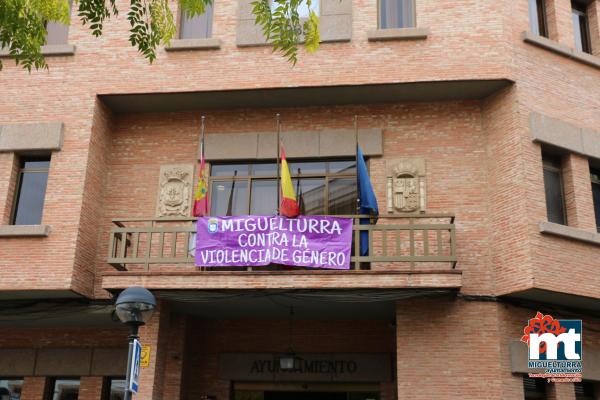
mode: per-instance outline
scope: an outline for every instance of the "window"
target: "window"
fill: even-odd
[[[403,28],[414,27],[416,26],[415,5],[414,0],[379,0],[379,28],[383,29],[394,28]]]
[[[77,400],[79,395],[80,380],[77,377],[76,379],[70,378],[56,378],[51,380],[50,385],[50,390],[46,398],[48,400]]]
[[[575,43],[575,48],[580,51],[591,53],[591,49],[589,25],[586,2],[584,3],[577,1],[572,1],[572,11],[573,27]]]
[[[304,19],[309,18],[309,11],[314,11],[317,16],[320,14],[320,0],[311,0],[310,8],[305,0],[302,0],[298,6],[298,10],[299,18]],[[279,4],[275,1],[271,1],[271,11],[274,12],[277,8]]]
[[[593,198],[593,202],[594,206],[597,231],[600,232],[600,170],[596,169],[597,170],[591,169],[591,177]]]
[[[47,33],[46,38],[46,45],[56,45],[67,44],[68,40],[68,34],[69,26],[61,23],[55,22],[48,22],[45,24]],[[72,0],[69,1],[69,6],[72,7]]]
[[[181,12],[180,31],[180,39],[198,39],[209,38],[212,36],[213,4],[207,5],[204,13],[190,18],[185,12]]]
[[[50,157],[30,157],[28,158],[22,158],[20,167],[12,220],[12,223],[16,225],[37,225],[41,223],[45,195],[50,161]]]
[[[0,378],[0,400],[21,400],[21,395],[23,383],[23,378]]]
[[[545,193],[547,210],[547,217],[549,222],[565,225],[567,224],[567,220],[565,211],[564,194],[562,179],[561,162],[560,158],[553,157],[547,154],[542,154]]]
[[[548,32],[547,25],[545,4],[545,0],[529,0],[529,10],[530,28],[532,33],[545,37],[548,37]]]
[[[574,382],[575,400],[596,400],[595,390],[595,386],[594,382],[590,381],[584,381],[580,382]]]
[[[125,377],[118,377],[116,378],[106,378],[104,383],[103,390],[102,400],[123,400],[124,398],[126,383]]]
[[[523,377],[524,397],[525,400],[546,399],[546,383],[545,379],[541,378],[535,378]]]
[[[277,165],[273,162],[268,163],[236,164],[214,164],[211,169],[210,185],[211,191],[211,215],[242,215],[246,214],[263,215],[273,215],[277,213]],[[293,182],[303,215],[320,215],[329,214],[333,215],[356,214],[356,168],[354,160],[328,162],[316,161],[302,162],[288,161]]]

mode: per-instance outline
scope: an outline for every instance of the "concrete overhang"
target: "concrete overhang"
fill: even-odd
[[[364,104],[443,101],[477,99],[482,99],[514,83],[507,79],[481,80],[432,81],[401,83],[385,83],[329,86],[268,88],[187,92],[147,93],[99,94],[99,98],[115,113],[173,112],[221,109],[250,108],[294,107]]]
[[[526,303],[531,306],[539,305],[542,306],[556,306],[598,315],[600,317],[600,299],[589,297],[554,291],[537,288],[528,289],[501,296],[509,300],[521,301]]]
[[[191,289],[213,290],[234,289],[283,289],[290,290],[313,289],[459,289],[462,285],[462,272],[457,270],[448,270],[417,272],[391,271],[320,271],[229,271],[165,272],[119,272],[103,274],[102,287],[110,291],[121,290],[131,286],[142,286],[151,290],[168,290]]]

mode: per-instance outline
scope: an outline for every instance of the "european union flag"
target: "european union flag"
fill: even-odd
[[[370,215],[376,218],[379,214],[377,200],[371,184],[370,178],[361,148],[357,145],[357,165],[358,185],[359,207],[359,211],[361,215]],[[360,231],[360,256],[366,256],[369,252],[369,245],[368,236],[369,232],[365,230],[366,231]],[[363,218],[359,220],[361,225],[371,223],[371,218]]]

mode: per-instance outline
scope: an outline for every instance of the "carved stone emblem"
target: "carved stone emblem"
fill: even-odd
[[[156,215],[159,217],[178,216],[189,216],[192,189],[193,169],[193,165],[168,165],[160,167],[159,188],[157,199]]]
[[[391,213],[397,212],[402,213],[425,211],[425,167],[423,159],[404,159],[391,160],[388,164],[388,212]]]

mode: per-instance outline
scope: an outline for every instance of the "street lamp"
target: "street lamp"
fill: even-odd
[[[129,387],[129,383],[131,378],[130,373],[132,368],[134,344],[135,340],[139,339],[138,333],[139,327],[145,324],[151,317],[156,306],[156,300],[152,293],[148,290],[142,287],[129,287],[120,293],[116,301],[116,313],[118,317],[122,322],[130,327],[129,344],[129,350],[127,370],[127,386],[125,390],[125,400],[131,399],[131,392]]]

